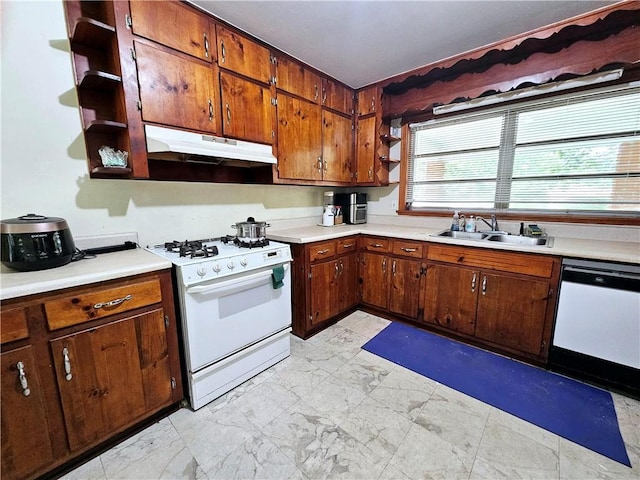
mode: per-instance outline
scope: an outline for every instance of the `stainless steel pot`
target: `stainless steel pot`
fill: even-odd
[[[238,222],[230,227],[237,229],[236,230],[236,237],[242,241],[251,241],[264,240],[266,236],[266,227],[271,226],[268,223],[255,221],[254,217],[250,217],[244,222]]]
[[[75,245],[67,222],[61,218],[38,215],[30,213],[26,215],[12,219],[2,220],[0,232],[1,242],[0,246],[2,263],[11,268],[22,271],[30,271],[47,269],[65,265],[71,261],[75,250]]]

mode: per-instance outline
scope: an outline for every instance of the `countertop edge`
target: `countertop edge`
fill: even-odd
[[[28,272],[19,272],[8,268],[3,265],[0,275],[0,300],[4,301],[11,299],[76,287],[168,269],[172,267],[171,262],[143,249],[136,249],[127,251],[110,253],[98,255],[94,258],[88,258],[59,267],[51,269]]]
[[[563,257],[580,258],[636,264],[640,264],[640,243],[600,240],[583,239],[564,237],[554,237],[553,247],[529,246],[517,246],[506,244],[485,243],[478,241],[447,238],[441,238],[433,236],[443,229],[439,229],[373,224],[361,224],[336,227],[306,226],[272,230],[267,231],[268,238],[277,241],[295,244],[303,244],[340,238],[348,236],[361,234],[396,238],[448,245],[455,245],[484,248],[514,252],[522,252]]]

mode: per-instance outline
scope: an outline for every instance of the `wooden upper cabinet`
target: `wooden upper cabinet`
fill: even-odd
[[[374,182],[375,176],[375,156],[377,143],[376,132],[376,117],[374,116],[362,119],[358,119],[356,138],[356,177],[357,183],[370,183]]]
[[[282,55],[276,56],[276,87],[279,89],[306,99],[313,102],[317,102],[320,98],[321,88],[321,77],[317,74],[298,62]]]
[[[357,95],[357,115],[360,116],[371,114],[376,112],[379,108],[378,90],[376,86],[372,86],[359,91]]]
[[[262,85],[242,78],[228,72],[222,71],[220,75],[222,107],[222,131],[224,136],[271,145],[273,141],[273,111],[274,107],[271,102],[271,93],[269,88]]]
[[[300,180],[322,180],[323,163],[322,158],[322,113],[319,105],[284,94],[279,94],[278,99],[277,113],[278,131],[278,174],[280,178]]]
[[[136,55],[142,112],[142,119],[146,121],[214,133],[216,132],[217,97],[218,85],[211,66],[203,62],[189,60],[180,54],[174,54],[141,42],[134,42]]]
[[[322,78],[322,106],[350,115],[353,115],[353,91],[347,87],[327,78]]]
[[[353,138],[352,121],[350,117],[346,117],[327,111],[323,111],[322,114],[323,129],[322,133],[323,139],[323,146],[322,150],[323,162],[323,180],[335,182],[350,182],[352,178],[353,158]]]
[[[137,1],[130,1],[133,33],[206,61],[211,62],[215,51],[211,33],[210,22],[207,16],[197,12],[191,8],[181,3],[172,1]]]
[[[270,51],[266,48],[242,35],[239,34],[220,25],[216,25],[217,45],[217,53],[218,65],[223,68],[256,80],[266,84],[270,84],[271,76],[271,68]]]

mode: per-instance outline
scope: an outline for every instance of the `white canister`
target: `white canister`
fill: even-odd
[[[334,209],[333,205],[326,205],[325,208],[323,215],[323,226],[333,226],[334,224]]]

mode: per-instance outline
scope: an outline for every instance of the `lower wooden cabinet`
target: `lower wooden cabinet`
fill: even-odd
[[[165,271],[121,280],[7,301],[2,304],[2,327],[5,327],[5,312],[23,312],[27,323],[26,334],[17,335],[20,339],[3,341],[1,358],[2,368],[2,479],[25,479],[43,475],[141,422],[163,409],[179,402],[183,396],[170,271]],[[7,328],[17,325],[21,332],[25,329],[10,318],[17,316],[10,313]]]
[[[425,288],[424,321],[499,349],[541,362],[547,361],[560,267],[560,259],[552,256],[517,253],[453,246],[437,246],[429,248]]]
[[[307,338],[328,325],[339,315],[353,308],[358,303],[357,290],[357,257],[358,245],[355,236],[323,242],[316,242],[303,245],[291,245],[292,253],[294,260],[293,281],[293,333],[302,338]]]
[[[54,462],[53,444],[55,440],[51,434],[45,409],[46,395],[42,388],[33,347],[29,345],[1,353],[1,381],[2,453],[2,478],[27,478]]]

